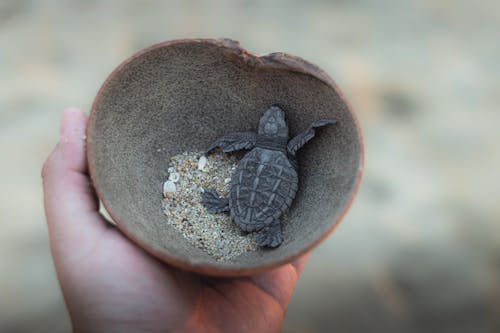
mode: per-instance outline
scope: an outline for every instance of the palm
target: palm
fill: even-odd
[[[277,270],[256,276],[231,279],[220,279],[201,276],[175,269],[164,264],[151,257],[133,244],[110,226],[104,230],[91,250],[86,249],[84,254],[73,252],[71,260],[66,261],[73,267],[67,267],[68,271],[77,272],[70,280],[80,286],[78,303],[85,302],[88,313],[82,318],[94,318],[97,313],[103,321],[111,322],[122,328],[126,327],[132,330],[151,329],[161,331],[172,329],[198,329],[219,331],[244,332],[246,327],[248,331],[277,331],[281,325],[290,296],[297,279],[297,271],[293,265],[286,265]],[[74,291],[68,287],[65,293],[70,294]],[[83,271],[89,274],[82,275],[78,273]],[[69,303],[70,311],[74,307]],[[79,326],[88,325],[80,322]],[[91,325],[102,325],[95,322]]]

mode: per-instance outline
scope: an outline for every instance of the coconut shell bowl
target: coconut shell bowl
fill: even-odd
[[[224,39],[187,39],[164,42],[141,51],[120,65],[107,79],[99,91],[93,104],[87,132],[87,153],[90,175],[99,197],[118,228],[139,246],[162,261],[186,270],[214,276],[234,276],[254,274],[291,262],[321,242],[334,230],[351,205],[360,183],[363,167],[363,141],[356,117],[345,98],[330,77],[316,66],[300,58],[282,52],[259,56],[248,52],[235,41]],[[270,106],[279,104],[285,112],[291,137],[306,129],[313,121],[326,118],[335,119],[336,124],[319,129],[315,137],[298,152],[299,176],[298,192],[282,223],[283,244],[273,249],[260,247],[225,261],[219,260],[191,243],[177,230],[167,223],[162,204],[162,186],[168,175],[167,169],[170,157],[186,152],[203,151],[217,138],[229,132],[256,131],[262,113]],[[212,154],[223,154],[220,150]]]

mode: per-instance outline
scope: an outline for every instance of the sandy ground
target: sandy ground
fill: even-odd
[[[70,326],[52,265],[42,207],[40,167],[57,140],[59,116],[64,107],[72,105],[88,110],[99,86],[117,64],[140,49],[160,41],[182,37],[231,37],[256,53],[283,51],[301,56],[323,67],[337,82],[359,115],[366,139],[366,176],[356,203],[338,230],[314,252],[293,298],[286,321],[285,332],[423,332],[487,332],[500,331],[500,212],[499,199],[500,171],[500,90],[500,5],[493,1],[286,1],[45,1],[5,0],[0,3],[0,137],[1,164],[0,185],[0,332],[67,332]]]

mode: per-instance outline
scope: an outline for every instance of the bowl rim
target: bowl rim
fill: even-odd
[[[365,161],[365,152],[364,141],[360,125],[351,105],[337,85],[329,75],[317,66],[299,57],[282,52],[276,52],[260,55],[254,54],[241,47],[238,41],[225,38],[212,39],[204,38],[187,38],[183,39],[175,39],[155,44],[137,52],[125,60],[109,74],[99,90],[92,104],[86,134],[86,151],[89,174],[98,197],[119,230],[137,245],[144,250],[162,261],[187,271],[205,275],[218,276],[245,276],[260,273],[293,262],[316,247],[322,242],[336,229],[351,207],[358,192],[363,176]],[[141,240],[122,223],[112,211],[98,186],[95,161],[92,159],[94,148],[90,135],[93,131],[92,125],[97,115],[97,108],[112,79],[130,63],[134,60],[152,51],[162,48],[180,44],[194,44],[192,43],[207,44],[217,46],[225,50],[229,56],[234,56],[248,65],[265,68],[278,69],[284,69],[312,76],[322,81],[332,88],[343,101],[354,122],[358,135],[358,141],[360,145],[358,174],[357,179],[350,197],[339,216],[332,222],[330,227],[316,240],[280,260],[265,264],[246,268],[240,267],[221,266],[211,263],[189,260],[164,253],[145,241]]]

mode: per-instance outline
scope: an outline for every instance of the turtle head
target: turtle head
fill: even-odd
[[[288,127],[286,123],[284,111],[277,105],[273,105],[266,110],[260,119],[258,131],[258,134],[263,135],[274,137],[279,137],[288,138]]]

